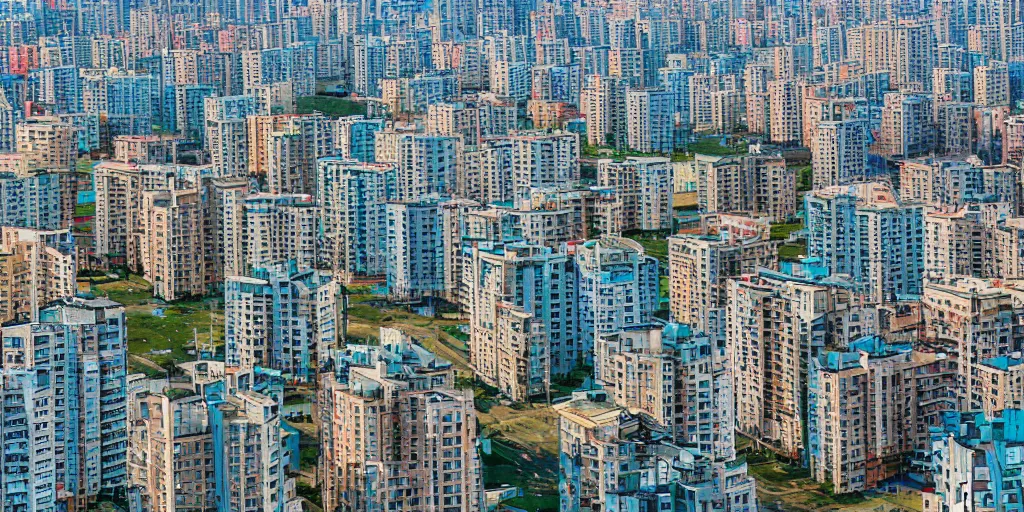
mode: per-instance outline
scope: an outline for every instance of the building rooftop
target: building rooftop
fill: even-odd
[[[983,364],[995,368],[1006,371],[1013,367],[1024,365],[1024,358],[1016,357],[1001,356],[983,361]]]

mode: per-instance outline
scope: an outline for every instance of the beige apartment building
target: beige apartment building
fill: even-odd
[[[185,141],[177,136],[155,135],[124,135],[114,137],[113,144],[113,159],[122,162],[130,162],[140,164],[161,164],[175,162],[179,143]]]
[[[446,510],[462,512],[483,512],[483,476],[477,448],[477,419],[471,392],[454,389],[454,369],[450,363],[437,357],[397,330],[382,327],[379,346],[349,345],[337,354],[338,367],[335,372],[322,373],[317,415],[320,428],[321,453],[319,478],[325,510],[349,510],[355,512],[382,510]]]
[[[750,154],[736,157],[718,157],[698,155],[695,161],[697,176],[697,200],[702,210],[708,213],[731,213],[748,215],[754,217],[770,217],[773,221],[786,222],[796,214],[796,171],[786,166],[785,160],[781,155],[759,154]]]
[[[850,341],[849,350],[844,352],[825,352],[809,361],[809,446],[811,472],[817,481],[830,483],[837,493],[853,493],[877,487],[880,481],[895,476],[897,469],[892,463],[910,452],[929,450],[931,427],[941,427],[944,413],[955,409],[955,395],[950,391],[956,374],[946,354],[912,350],[910,345],[892,345],[876,335]]]
[[[870,135],[868,124],[865,120],[853,119],[841,121],[825,121],[817,124],[812,153],[813,185],[816,189],[866,180],[868,161],[868,142]]]
[[[990,231],[991,259],[985,262],[992,267],[986,272],[988,276],[1010,279],[1017,279],[1024,278],[1024,218],[1016,217],[1007,219]]]
[[[974,93],[974,102],[981,106],[988,107],[1004,107],[1010,105],[1010,81],[1007,63],[998,61],[991,61],[988,65],[976,66],[973,71],[974,75],[973,89]]]
[[[46,231],[2,226],[0,230],[0,322],[20,319],[37,322],[39,309],[52,301],[67,297],[73,297],[76,292],[76,257],[73,240],[69,231]]]
[[[699,236],[684,235],[668,237],[670,313],[673,321],[688,324],[700,330],[706,330],[721,320],[720,312],[726,305],[726,283],[728,278],[756,272],[758,268],[777,268],[777,243],[769,239],[766,223],[737,216],[717,216],[729,220],[720,227],[707,229]]]
[[[983,395],[975,388],[982,384],[975,377],[985,362],[995,358],[1012,356],[1024,348],[1024,335],[1019,328],[1024,292],[1015,288],[1015,283],[965,277],[951,276],[925,283],[922,299],[922,321],[921,337],[927,345],[947,352],[956,361],[958,378],[955,388],[962,408],[980,409]]]
[[[966,202],[998,202],[1015,203],[1019,197],[1018,183],[1020,179],[1020,172],[1018,168],[1007,165],[983,166],[976,162],[948,159],[919,158],[900,162],[900,200],[909,203],[921,203],[939,207],[960,205]]]
[[[751,63],[744,68],[745,106],[746,120],[749,132],[761,134],[769,134],[769,117],[770,95],[768,91],[768,84],[771,80],[772,74],[769,66],[762,64],[755,64]]]
[[[246,270],[245,235],[245,219],[244,200],[250,193],[250,181],[245,178],[215,178],[203,181],[204,191],[206,198],[203,205],[205,270],[207,284],[213,286],[223,283],[228,276],[244,275]]]
[[[191,396],[174,399],[163,393],[138,395],[131,400],[132,415],[136,418],[129,426],[128,478],[132,485],[140,488],[141,506],[145,512],[174,512],[201,509],[216,500],[213,437],[206,400],[202,395],[184,393]]]
[[[585,77],[585,83],[580,96],[580,114],[587,119],[587,143],[593,146],[604,146],[621,147],[625,145],[627,136],[626,117],[626,93],[628,86],[628,79],[595,75]]]
[[[168,191],[177,188],[177,174],[173,166],[148,165],[111,161],[104,161],[95,166],[93,172],[96,210],[95,217],[95,254],[108,266],[124,265],[133,270],[141,269],[142,257],[140,253],[140,237],[144,233],[143,218],[143,192]]]
[[[794,80],[781,79],[769,82],[768,86],[769,100],[769,126],[770,142],[783,144],[792,143],[800,143],[802,135],[802,92],[800,84]]]
[[[247,196],[241,201],[244,212],[244,230],[241,244],[244,248],[244,269],[267,268],[277,264],[292,261],[301,269],[312,268],[316,265],[316,215],[317,209],[312,196],[303,194],[274,194],[260,193]],[[233,247],[238,242],[230,242]]]
[[[946,207],[929,211],[924,218],[925,237],[924,242],[924,269],[927,277],[940,279],[949,276],[965,276],[1014,279],[1022,276],[1021,261],[1022,225],[1024,219],[1013,216],[1013,203],[968,203],[958,208]]]
[[[598,160],[598,186],[613,188],[623,205],[620,226],[621,230],[643,230],[647,231],[670,230],[672,226],[672,165],[669,158],[653,157],[629,157],[623,162],[615,162],[609,159]]]
[[[76,163],[78,142],[77,137],[77,128],[70,124],[51,117],[34,117],[17,124],[15,128],[15,148],[17,153],[25,155],[25,167],[30,170],[41,169],[64,169],[71,170]]]
[[[910,345],[889,345],[883,338],[868,336],[851,342],[848,352],[827,352],[809,361],[809,458],[812,475],[817,481],[831,484],[836,494],[873,490],[881,481],[895,476],[898,468],[892,464],[910,452],[930,449],[929,429],[943,425],[943,413],[955,409],[955,397],[951,390],[956,371],[946,355],[912,350]]]
[[[977,374],[973,376],[971,403],[978,405],[987,417],[998,417],[1001,411],[1008,409],[1024,409],[1024,361],[1019,352],[1006,356],[1002,356],[986,360],[976,366]]]
[[[838,281],[828,284],[776,272],[762,271],[758,274],[728,281],[725,314],[727,352],[734,370],[737,429],[746,435],[761,439],[788,457],[798,458],[807,448],[805,430],[806,409],[801,395],[807,385],[806,356],[817,354],[828,346],[841,346],[846,340],[876,332],[879,326],[879,316],[874,307],[849,290],[849,284]]]
[[[1008,116],[1004,119],[1003,142],[1003,163],[1015,165],[1019,167],[1024,163],[1024,116]]]
[[[694,333],[687,325],[670,323],[663,326],[645,325],[630,327],[617,332],[599,334],[595,341],[594,358],[595,380],[617,405],[635,413],[643,413],[669,435],[675,442],[698,447],[700,452],[716,460],[730,460],[735,457],[733,386],[732,374],[727,361],[714,346],[709,336]]]
[[[884,156],[910,158],[925,154],[932,150],[935,143],[936,133],[934,124],[935,114],[932,97],[928,95],[897,92],[885,93],[883,106],[880,138],[875,148],[878,153]]]
[[[470,315],[470,360],[476,376],[513,400],[524,401],[533,396],[543,396],[548,392],[552,375],[566,374],[573,370],[578,357],[583,357],[580,347],[575,274],[570,258],[545,247],[521,244],[500,246],[491,248],[482,245],[473,249],[463,268],[463,280],[468,283],[466,297]],[[537,300],[536,290],[548,290],[543,300]]]
[[[302,188],[312,184],[316,158],[334,154],[333,131],[330,126],[331,121],[322,115],[249,115],[245,120],[247,128],[248,174],[264,175],[268,177],[269,191],[273,193],[312,193],[312,189]],[[273,167],[274,176],[270,176]]]
[[[195,190],[172,190],[168,191],[147,191],[142,193],[141,210],[141,235],[139,239],[139,261],[144,273],[144,278],[153,285],[153,294],[168,301],[205,294],[201,194]]]

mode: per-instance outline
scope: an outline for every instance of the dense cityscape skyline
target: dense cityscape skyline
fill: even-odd
[[[810,511],[1024,512],[1024,0],[0,0],[0,512],[710,512]]]

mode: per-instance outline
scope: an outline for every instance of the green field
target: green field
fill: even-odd
[[[186,353],[193,348],[194,336],[202,346],[208,344],[211,336],[211,323],[214,346],[223,344],[224,335],[223,314],[218,311],[211,312],[209,304],[202,302],[179,302],[164,306],[152,304],[152,286],[139,276],[131,274],[127,279],[93,285],[93,293],[98,296],[105,296],[126,306],[129,354],[141,357],[165,368],[171,368],[177,363],[194,360],[196,356]],[[148,373],[153,371],[137,364],[134,369]],[[163,316],[153,315],[157,309],[162,310]]]
[[[784,240],[788,239],[791,233],[803,229],[803,223],[790,223],[788,224],[772,224],[771,227],[770,238],[773,240]]]
[[[398,329],[417,340],[424,347],[452,363],[458,370],[469,371],[468,352],[466,342],[447,332],[465,321],[426,317],[410,312],[405,307],[379,303],[383,297],[366,294],[349,296],[349,309],[348,342],[375,344],[379,336],[380,327],[390,327]]]
[[[367,109],[366,104],[343,98],[328,96],[309,96],[298,98],[296,103],[297,107],[297,113],[302,114],[307,114],[317,111],[321,112],[330,117],[342,117],[354,115],[366,115]]]
[[[687,148],[688,152],[717,156],[726,156],[747,153],[747,143],[743,142],[733,145],[724,146],[720,144],[722,137],[709,137],[696,142],[690,143]]]
[[[197,338],[201,346],[209,342],[211,330],[211,312],[200,304],[176,305],[163,308],[164,317],[155,316],[152,310],[136,310],[127,312],[129,353],[144,357],[166,368],[170,367],[177,363],[194,360],[197,356],[187,354],[188,350],[193,348],[193,335]],[[212,331],[215,344],[222,344],[224,336],[223,318],[215,312],[212,324]],[[169,353],[154,353],[169,350]]]
[[[801,244],[787,244],[779,246],[778,253],[780,260],[789,261],[799,261],[802,257],[806,257],[807,249],[805,245]]]
[[[648,232],[635,232],[623,234],[627,237],[639,243],[644,249],[647,255],[656,258],[663,267],[667,266],[668,262],[668,245],[667,234],[663,232],[652,231]]]
[[[559,501],[557,490],[557,461],[553,458],[541,458],[519,450],[500,441],[492,439],[492,454],[481,454],[484,474],[484,487],[489,489],[508,485],[518,487],[523,490],[523,496],[507,500],[502,503],[532,512],[558,511]]]
[[[140,276],[136,275],[129,275],[127,279],[110,282],[93,286],[93,293],[97,296],[103,296],[127,306],[139,305],[148,303],[152,298],[152,286]]]
[[[81,204],[77,204],[75,208],[75,217],[86,216],[90,216],[95,215],[96,208],[95,203],[85,203]]]
[[[529,511],[544,512],[557,512],[559,508],[559,497],[556,495],[526,495],[519,497],[510,499],[503,502],[501,504]]]

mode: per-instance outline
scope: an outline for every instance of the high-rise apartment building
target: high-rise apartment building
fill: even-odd
[[[674,95],[671,91],[651,90],[628,90],[626,98],[627,132],[627,142],[630,149],[641,152],[650,153],[671,153],[676,147],[676,142],[674,116]]]
[[[436,356],[397,329],[381,328],[379,346],[349,345],[335,354],[333,371],[321,373],[317,414],[320,430],[321,451],[319,480],[325,508],[358,511],[391,510],[443,510],[463,512],[476,512],[484,510],[482,465],[477,450],[477,421],[472,394],[455,388],[453,364]]]
[[[139,225],[142,231],[138,239],[139,263],[146,280],[153,284],[153,294],[169,301],[189,297],[200,296],[205,293],[203,229],[201,196],[195,189],[186,190],[148,191],[142,193],[139,215]]]
[[[935,115],[932,98],[926,95],[897,92],[885,93],[882,115],[880,139],[877,148],[878,153],[890,157],[898,156],[909,158],[924,154],[932,150],[936,140],[936,133],[934,123]]]
[[[73,219],[76,198],[75,191],[75,175],[64,172],[44,172],[21,176],[10,173],[0,173],[0,225],[46,230],[56,230],[69,228]]]
[[[2,424],[5,462],[0,468],[0,497],[7,506],[23,506],[27,510],[52,510],[85,507],[102,496],[113,496],[122,491],[127,482],[127,400],[126,391],[127,345],[124,307],[107,299],[73,299],[67,298],[40,311],[38,322],[7,324],[3,328],[4,349],[0,369],[0,390],[3,406]]]
[[[896,476],[896,470],[884,461],[930,447],[929,430],[943,426],[944,414],[956,409],[956,400],[951,388],[956,376],[947,354],[914,351],[910,345],[889,344],[882,338],[869,336],[850,342],[848,352],[826,352],[808,361],[808,448],[811,471],[817,481],[832,485],[837,493],[858,492],[875,488],[880,481]]]
[[[592,351],[595,338],[602,333],[617,331],[630,326],[647,324],[651,321],[660,301],[658,261],[654,258],[646,255],[644,248],[637,242],[626,238],[604,236],[598,239],[586,241],[574,247],[576,261],[580,342],[585,354]]]
[[[242,235],[242,242],[245,249],[245,269],[268,268],[284,262],[293,262],[301,269],[314,268],[316,263],[316,219],[317,209],[312,196],[303,194],[288,194],[280,195],[260,193],[247,196],[241,201],[244,212],[244,231]]]
[[[389,202],[386,206],[386,239],[387,255],[386,276],[389,296],[397,300],[415,300],[444,291],[445,271],[444,264],[442,226],[442,217],[439,204],[435,202]]]
[[[297,268],[293,261],[267,268],[253,268],[249,276],[228,276],[225,286],[225,361],[228,367],[249,370],[259,367],[279,370],[286,379],[301,382],[313,382],[317,370],[337,344],[339,323],[337,302],[339,293],[338,286],[325,271]]]
[[[209,151],[215,177],[243,177],[249,174],[248,130],[246,120],[247,116],[256,115],[257,111],[255,100],[252,96],[225,96],[204,98],[205,132],[206,149]]]
[[[317,202],[319,213],[320,258],[331,263],[340,282],[348,282],[358,276],[380,276],[386,274],[388,248],[385,243],[387,231],[387,202],[397,199],[397,169],[392,164],[374,163],[365,163],[333,157],[318,160],[318,187]]]
[[[792,80],[779,79],[768,83],[769,105],[769,116],[768,125],[771,142],[783,144],[800,142],[802,135],[801,120],[802,94],[799,84]]]
[[[974,163],[959,160],[945,159],[921,158],[912,160],[904,160],[900,165],[900,200],[910,203],[922,203],[937,207],[962,205],[969,202],[1001,202],[1015,204],[1019,196],[1018,184],[1020,171],[1012,166],[981,166]]]
[[[915,296],[921,293],[924,268],[924,252],[923,205],[899,201],[889,186],[879,181],[854,185],[830,187],[818,190],[805,196],[805,211],[808,234],[808,256],[819,259],[822,265],[833,275],[848,276],[867,295],[877,302],[892,301],[902,296]]]
[[[778,259],[776,252],[777,244],[769,239],[767,225],[744,217],[720,215],[721,226],[705,229],[700,236],[683,235],[668,237],[669,290],[670,312],[673,321],[690,325],[701,331],[711,333],[719,332],[724,321],[722,312],[727,303],[726,291],[727,279],[755,272],[761,267],[776,268]]]
[[[870,134],[867,121],[859,119],[841,121],[828,121],[817,124],[817,137],[812,154],[813,188],[823,188],[836,185],[844,185],[865,180],[868,174],[868,145]]]
[[[571,133],[554,133],[550,134],[525,132],[511,136],[513,147],[513,160],[512,173],[515,197],[523,197],[533,187],[561,186],[579,179],[580,171],[579,166],[580,144],[578,135]]]
[[[734,213],[758,217],[765,216],[779,222],[785,222],[796,214],[795,197],[789,191],[796,189],[796,171],[786,166],[785,159],[780,155],[750,154],[736,157],[715,157],[698,155],[695,161],[697,173],[697,201],[702,210],[709,213]]]
[[[961,410],[977,410],[984,407],[979,368],[986,365],[986,361],[1001,357],[1010,357],[1024,349],[1024,334],[1019,327],[1020,311],[1014,304],[1020,304],[1021,292],[1013,287],[1001,287],[1001,281],[948,276],[946,278],[925,284],[921,299],[922,309],[922,327],[920,335],[923,340],[948,352],[955,358],[958,379],[954,387]]]
[[[60,122],[57,118],[33,117],[15,125],[14,138],[15,149],[17,153],[25,155],[27,169],[72,169],[76,159],[77,141],[76,128],[68,123]]]
[[[730,459],[718,459],[696,447],[673,443],[667,433],[650,429],[645,414],[632,412],[613,403],[606,391],[574,391],[572,398],[554,406],[559,415],[560,507],[565,510],[579,510],[594,507],[610,510],[656,510],[679,511],[712,508],[714,503],[729,503],[728,509],[738,512],[751,512],[757,508],[755,481],[747,475],[747,464]],[[664,459],[678,460],[672,471],[658,471]],[[718,428],[729,429],[729,425],[719,424]]]
[[[597,182],[599,186],[613,188],[623,204],[622,217],[620,226],[622,230],[640,230],[651,231],[670,230],[672,226],[672,193],[671,184],[673,168],[669,158],[653,157],[630,157],[624,162],[603,159],[598,162]]]
[[[0,231],[0,320],[7,321],[18,319],[33,321],[38,320],[39,310],[51,302],[75,295],[77,269],[75,243],[70,231],[44,231],[21,228],[3,227]]]
[[[552,376],[569,374],[586,355],[582,347],[578,314],[577,279],[572,259],[549,248],[524,244],[508,244],[489,247],[478,244],[464,263],[463,278],[468,285],[466,298],[470,315],[470,361],[478,378],[494,386],[513,400],[525,400],[548,392]]]

